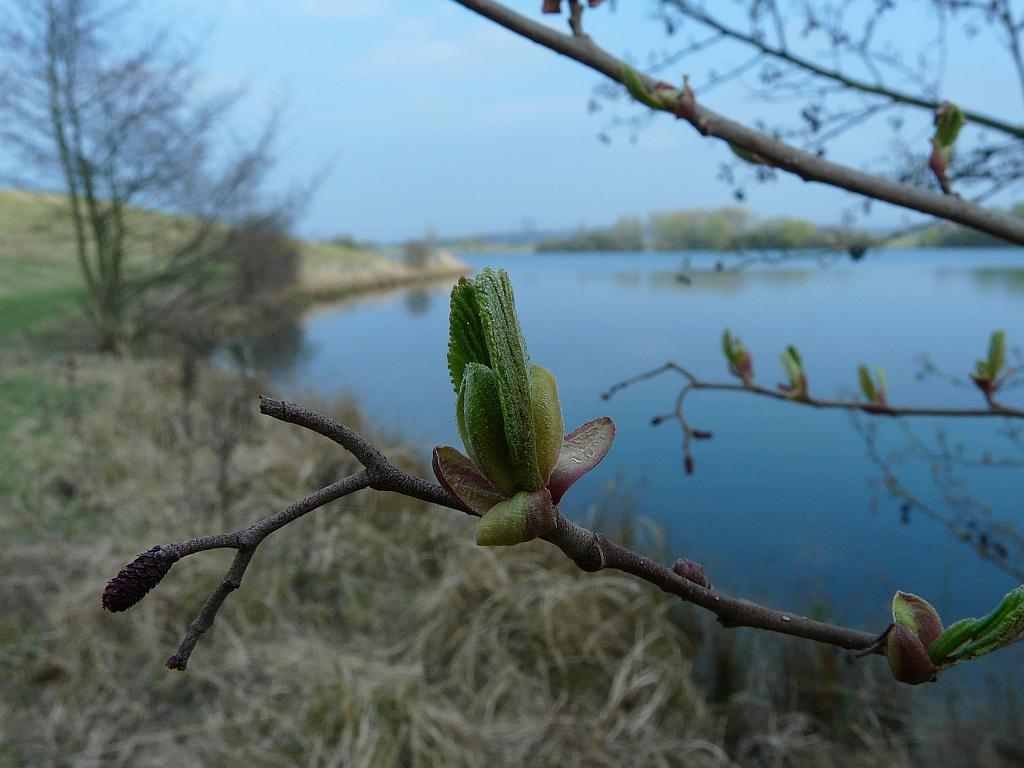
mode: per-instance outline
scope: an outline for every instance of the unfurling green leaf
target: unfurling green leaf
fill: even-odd
[[[530,367],[530,397],[533,416],[533,422],[537,451],[537,462],[542,481],[546,484],[557,461],[562,445],[564,433],[562,414],[555,378],[548,370],[535,364]]]
[[[861,390],[868,402],[875,405],[884,406],[886,402],[887,378],[884,369],[880,367],[876,369],[877,384],[872,378],[867,365],[861,364],[858,369],[858,379]]]
[[[787,384],[780,385],[780,389],[789,399],[807,399],[807,381],[803,366],[802,360],[797,349],[792,345],[788,345],[784,352],[780,356],[780,360],[788,378]]]
[[[993,332],[990,338],[990,344],[987,358],[989,374],[994,379],[998,377],[1004,366],[1006,357],[1005,346],[1005,332],[1000,330]]]
[[[945,100],[935,112],[935,125],[936,129],[933,138],[933,142],[944,151],[951,152],[954,145],[965,122],[965,118],[961,109],[955,104]]]
[[[1005,332],[1000,330],[992,333],[990,339],[987,355],[985,359],[976,361],[975,372],[970,374],[971,380],[985,393],[986,397],[991,397],[1003,382],[1006,376],[1000,378],[1006,363],[1006,349]]]
[[[533,492],[521,492],[496,504],[482,517],[477,526],[476,540],[479,546],[508,546],[528,541],[548,533],[555,527],[556,519],[550,495],[546,489]]]
[[[858,369],[858,374],[861,390],[867,400],[873,403],[876,397],[876,391],[867,365],[861,364]]]
[[[488,479],[492,483],[507,495],[514,493],[517,488],[512,458],[506,442],[497,377],[493,371],[480,363],[466,363],[459,400],[462,408],[463,440],[470,458]]]
[[[942,664],[957,650],[971,640],[971,633],[978,620],[972,617],[960,620],[950,626],[934,641],[927,648],[930,658],[934,664],[938,665]]]
[[[487,349],[496,378],[507,446],[512,459],[512,469],[518,490],[538,490],[544,486],[537,464],[536,445],[530,401],[530,389],[526,350],[515,309],[514,296],[507,272],[483,269],[474,281],[482,326]]]
[[[490,368],[491,364],[482,327],[475,286],[464,277],[460,277],[451,294],[451,307],[449,325],[448,366],[451,379],[456,395],[460,391],[465,365],[469,362],[477,362]]]
[[[549,370],[530,364],[515,309],[512,288],[506,271],[485,269],[472,281],[461,278],[452,291],[448,354],[449,373],[456,390],[456,420],[468,457],[449,445],[435,447],[432,464],[437,480],[468,509],[482,516],[478,529],[478,542],[485,545],[514,544],[546,534],[557,522],[556,504],[567,488],[605,456],[615,432],[610,418],[598,419],[563,437],[564,428],[556,381]]]
[[[957,137],[964,124],[964,115],[958,106],[948,101],[943,101],[936,111],[934,120],[936,129],[931,140],[932,150],[929,160],[929,166],[936,177],[943,191],[947,194],[952,194],[951,184],[948,175],[948,169]]]
[[[728,363],[729,369],[732,374],[743,380],[746,385],[750,385],[753,379],[752,358],[741,339],[732,335],[730,329],[725,329],[722,336],[722,348]]]
[[[1024,584],[1006,594],[993,611],[980,619],[965,619],[957,622],[936,639],[928,649],[931,658],[935,664],[947,666],[979,657],[1018,641],[1024,634]]]

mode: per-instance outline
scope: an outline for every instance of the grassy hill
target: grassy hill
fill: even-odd
[[[63,195],[0,189],[0,342],[74,310],[84,294],[84,283],[75,253],[72,224]],[[299,241],[302,264],[298,288],[309,297],[334,298],[361,290],[390,286],[435,277],[449,277],[465,270],[464,265],[444,260],[413,269],[391,259],[381,251],[321,241]],[[134,241],[143,245],[128,255],[129,269],[144,269],[153,256],[145,244],[160,243],[182,236],[189,230],[186,221],[168,215],[137,209],[129,213],[129,226],[135,234]]]

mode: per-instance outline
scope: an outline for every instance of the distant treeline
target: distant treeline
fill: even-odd
[[[687,250],[710,250],[717,251],[760,248],[781,249],[798,249],[835,246],[866,239],[863,234],[830,228],[821,228],[806,220],[787,218],[760,219],[742,208],[728,207],[709,211],[687,210],[651,214],[646,221],[638,217],[623,217],[610,227],[583,230],[572,236],[542,241],[535,246],[537,251],[626,251],[647,250],[664,251]]]
[[[988,247],[1007,246],[1007,242],[991,235],[948,222],[941,222],[928,227],[908,237],[906,242],[902,239],[898,240],[899,245],[926,247]],[[1019,202],[1008,211],[1013,216],[1024,219],[1024,202]]]
[[[866,233],[848,228],[820,227],[806,220],[785,217],[762,219],[739,207],[725,207],[712,210],[685,210],[652,214],[645,220],[640,217],[622,217],[611,227],[584,229],[573,235],[542,240],[535,245],[536,251],[630,251],[649,250],[660,251],[699,250],[722,251],[752,249],[801,249],[831,247],[850,249],[877,239]],[[889,247],[961,247],[1006,246],[1005,241],[946,221],[892,240]],[[1013,215],[1024,218],[1024,203],[1019,203],[1010,210]]]

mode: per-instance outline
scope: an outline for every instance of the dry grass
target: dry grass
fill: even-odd
[[[88,404],[36,409],[0,436],[21,446],[8,464],[18,481],[4,496],[0,522],[0,765],[33,767],[190,766],[911,766],[919,763],[904,744],[915,744],[892,685],[878,686],[860,665],[842,681],[832,651],[760,660],[756,639],[703,625],[666,597],[622,575],[582,575],[541,542],[501,551],[473,546],[470,521],[453,512],[370,491],[331,505],[278,533],[261,548],[240,592],[233,596],[182,675],[162,668],[182,629],[225,566],[227,553],[207,553],[181,561],[151,596],[129,614],[105,615],[98,604],[102,585],[122,564],[153,544],[248,522],[353,469],[352,460],[322,438],[252,414],[244,385],[204,369],[197,398],[186,411],[172,366],[78,365],[72,379],[64,365],[8,371],[4,377],[34,373],[56,387],[89,394]],[[343,406],[333,412],[360,427],[358,413]],[[401,460],[402,448],[392,442],[387,453]]]

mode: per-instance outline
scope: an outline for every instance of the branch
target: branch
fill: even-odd
[[[947,219],[1024,246],[1024,221],[989,210],[961,198],[934,193],[841,165],[790,146],[695,103],[690,103],[678,113],[704,135],[712,136],[753,153],[780,169],[794,174],[806,181],[816,181],[909,209]],[[519,35],[579,62],[621,84],[623,62],[595,44],[590,37],[577,38],[560,33],[545,25],[513,11],[493,0],[454,0],[465,7]],[[641,82],[648,91],[666,93],[653,79],[640,73]],[[685,95],[680,94],[680,102],[685,101]]]
[[[382,453],[358,433],[328,417],[287,402],[261,397],[260,412],[321,434],[348,449],[365,468],[239,531],[199,537],[150,550],[121,570],[104,591],[103,602],[108,611],[126,610],[144,597],[179,559],[210,549],[231,548],[238,550],[230,567],[209,596],[195,620],[188,627],[176,653],[167,660],[168,668],[183,671],[199,639],[210,627],[229,594],[238,588],[258,546],[271,533],[329,502],[365,488],[393,492],[474,515],[438,484],[409,474],[390,463]],[[706,580],[694,574],[703,572],[696,564],[681,559],[670,569],[565,518],[557,512],[556,528],[542,539],[557,547],[583,571],[618,570],[653,584],[663,591],[713,612],[723,626],[757,628],[850,649],[880,653],[876,635],[847,628],[772,609],[741,598],[732,597],[708,586]]]
[[[701,9],[684,0],[671,0],[671,5],[679,12],[727,37],[754,47],[764,54],[788,63],[805,71],[840,84],[850,89],[887,98],[892,102],[925,108],[932,112],[939,108],[942,102],[913,95],[877,84],[873,84],[847,75],[791,53],[785,47],[773,46],[762,39],[728,26]],[[1011,124],[978,112],[963,109],[963,113],[970,122],[997,130],[1019,139],[1024,138],[1024,126]]]
[[[897,417],[946,417],[989,418],[993,417],[1024,418],[1024,409],[1007,406],[993,399],[991,394],[986,395],[987,408],[967,408],[896,406],[854,401],[821,399],[808,396],[794,398],[778,390],[765,387],[754,383],[710,382],[699,379],[694,373],[674,362],[670,361],[662,365],[613,384],[601,396],[605,401],[623,389],[670,372],[681,375],[687,382],[677,396],[674,410],[652,418],[652,424],[657,425],[671,419],[677,420],[683,431],[686,474],[691,474],[693,470],[691,443],[695,440],[711,439],[713,433],[691,427],[684,410],[685,397],[692,391],[699,390],[742,392],[794,404],[818,408],[862,412],[867,414]]]

